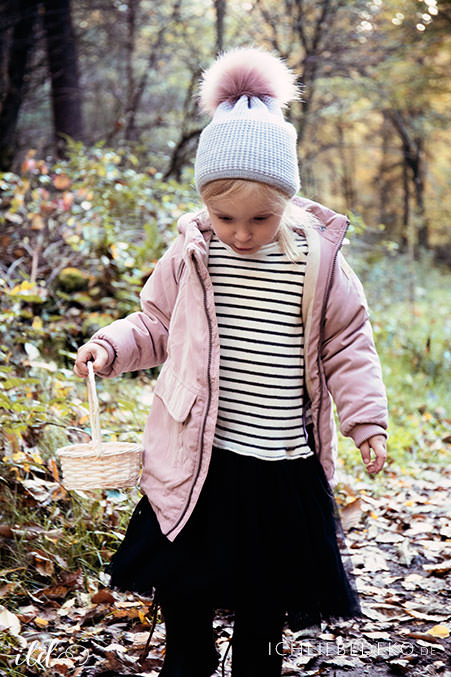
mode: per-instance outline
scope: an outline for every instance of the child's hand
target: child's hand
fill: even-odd
[[[87,362],[93,361],[93,366],[94,372],[101,371],[107,364],[109,357],[107,350],[102,346],[93,342],[89,342],[78,350],[74,368],[74,373],[81,378],[86,378],[88,374]]]
[[[384,465],[387,456],[386,447],[386,439],[384,435],[374,435],[360,445],[360,448],[362,459],[366,466],[367,470],[370,474],[375,474],[379,472]],[[375,456],[374,460],[371,459],[371,448],[374,452]]]

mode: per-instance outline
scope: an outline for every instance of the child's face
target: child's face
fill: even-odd
[[[268,197],[256,191],[248,193],[239,194],[230,199],[229,197],[213,199],[205,202],[211,221],[214,230],[219,239],[240,254],[249,254],[256,253],[260,247],[275,240],[281,219],[281,213],[275,213],[274,203]]]

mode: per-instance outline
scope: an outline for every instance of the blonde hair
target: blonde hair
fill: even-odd
[[[269,201],[274,214],[280,215],[281,219],[277,234],[277,239],[282,250],[291,261],[296,262],[302,258],[302,253],[297,244],[293,227],[311,228],[317,222],[316,218],[304,209],[294,204],[288,196],[280,190],[268,184],[246,179],[219,179],[207,183],[201,190],[201,197],[204,202],[209,202],[215,199],[228,198],[232,200],[238,196],[247,195],[251,192],[257,191]]]

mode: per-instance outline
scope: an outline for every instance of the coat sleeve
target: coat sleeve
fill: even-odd
[[[387,436],[386,430],[388,425],[387,399],[379,360],[374,343],[373,334],[368,314],[367,303],[361,283],[340,252],[339,253],[332,280],[326,311],[322,349],[322,363],[328,388],[336,405],[342,435],[352,437],[356,447],[373,435],[380,434]]]
[[[141,310],[133,313],[122,319],[117,320],[94,334],[91,340],[105,347],[109,355],[109,360],[106,367],[99,375],[105,377],[114,377],[124,372],[150,368],[163,363],[167,357],[167,346],[169,327],[172,311],[177,297],[180,268],[182,261],[180,253],[181,244],[180,235],[159,261],[140,294]]]

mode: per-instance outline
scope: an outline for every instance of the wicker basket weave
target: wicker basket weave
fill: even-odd
[[[87,490],[99,488],[120,488],[136,486],[140,473],[143,448],[141,444],[121,442],[102,442],[99,415],[99,408],[92,362],[88,362],[88,393],[89,411],[92,439],[90,443],[69,445],[58,449],[57,453],[61,461],[63,477],[63,486],[67,489],[74,489]]]

